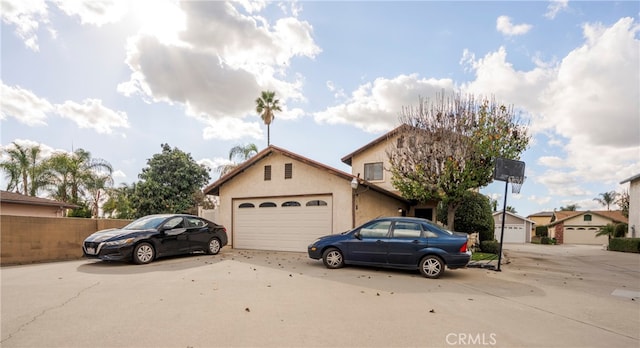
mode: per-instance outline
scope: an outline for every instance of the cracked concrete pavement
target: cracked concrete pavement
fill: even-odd
[[[447,271],[440,280],[424,279],[416,272],[357,267],[329,270],[319,261],[309,259],[305,253],[292,253],[225,249],[217,256],[199,255],[161,259],[144,266],[87,260],[7,267],[1,268],[1,347],[309,347],[315,346],[376,347],[436,347],[459,346],[532,347],[639,347],[640,340],[640,255],[610,252],[591,246],[505,245],[505,259],[510,262],[501,266],[501,272],[480,268]]]

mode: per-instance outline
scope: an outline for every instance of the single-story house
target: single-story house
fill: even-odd
[[[534,228],[535,222],[529,219],[507,211],[505,212],[504,231],[504,243],[526,243],[531,242],[531,232]],[[501,211],[492,213],[495,224],[495,240],[501,241],[502,223],[503,212]]]
[[[628,182],[630,186],[629,189],[629,214],[628,221],[629,228],[627,233],[627,237],[635,238],[640,236],[640,174],[637,174],[620,182],[620,184],[624,184]]]
[[[15,193],[7,191],[0,191],[0,215],[26,216],[43,217],[62,217],[66,216],[66,210],[71,209],[78,208],[78,206],[54,200]]]
[[[584,244],[603,245],[608,243],[608,236],[596,236],[600,228],[609,224],[628,223],[628,219],[624,216],[620,210],[615,211],[555,211],[553,221],[548,225],[549,231],[549,237],[556,239],[558,244]]]
[[[536,213],[527,216],[526,218],[533,221],[534,225],[532,226],[531,235],[532,237],[535,236],[535,230],[537,226],[546,226],[551,222],[554,215],[554,211],[544,211]]]
[[[234,248],[291,251],[303,252],[314,239],[323,235],[340,233],[375,217],[399,215],[409,211],[410,202],[398,194],[370,181],[368,176],[362,177],[338,170],[274,145],[271,145],[204,189],[205,194],[219,196],[219,222],[227,228],[231,244]]]

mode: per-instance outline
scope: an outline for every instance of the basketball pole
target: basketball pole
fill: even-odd
[[[505,223],[506,215],[506,211],[507,197],[509,180],[508,179],[505,183],[504,199],[501,225],[500,242],[499,252],[498,263],[496,271],[500,272],[502,254],[503,240]]]

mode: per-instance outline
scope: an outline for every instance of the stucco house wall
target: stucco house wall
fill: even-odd
[[[392,180],[392,175],[390,171],[390,163],[387,154],[387,150],[389,142],[397,141],[397,136],[390,136],[387,141],[383,141],[376,143],[362,151],[353,155],[351,160],[352,174],[357,176],[359,173],[361,178],[364,178],[365,168],[365,164],[382,162],[383,166],[383,180],[369,180],[370,182],[390,191],[398,191],[393,187]]]
[[[629,217],[627,237],[635,238],[640,237],[640,174],[638,174],[621,182],[621,184],[629,183],[629,194],[630,198],[629,207]]]
[[[608,236],[596,236],[602,226],[613,223],[626,222],[626,220],[619,211],[584,211],[582,212],[557,212],[558,216],[570,215],[562,219],[557,220],[550,224],[550,237],[555,238],[559,244],[581,244],[602,245],[608,243]],[[590,215],[590,219],[585,217]]]

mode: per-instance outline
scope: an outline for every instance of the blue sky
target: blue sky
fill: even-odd
[[[357,2],[167,1],[46,1],[2,0],[0,147],[39,143],[48,153],[82,148],[114,165],[116,182],[132,183],[163,142],[192,154],[194,159],[213,168],[225,163],[232,146],[254,142],[261,150],[266,146],[266,128],[255,111],[254,101],[262,90],[275,90],[284,108],[271,125],[271,143],[341,170],[352,171],[339,159],[397,126],[402,107],[416,105],[420,97],[431,97],[442,91],[493,97],[518,109],[533,136],[530,148],[523,155],[527,179],[519,195],[509,194],[507,202],[523,216],[576,203],[583,209],[603,209],[592,199],[603,192],[627,188],[619,182],[640,172],[640,4],[636,1],[466,1]],[[496,182],[480,190],[501,202],[505,183]]]

